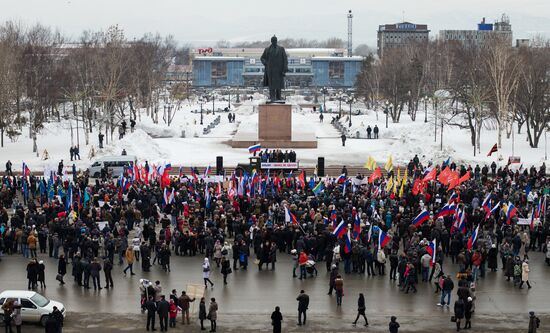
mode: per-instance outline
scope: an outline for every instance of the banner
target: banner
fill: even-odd
[[[530,225],[531,223],[531,219],[529,218],[518,218],[517,225]],[[536,225],[540,224],[540,218],[535,218],[534,220],[534,224]]]
[[[298,169],[300,165],[296,162],[262,162],[261,165],[261,169]]]

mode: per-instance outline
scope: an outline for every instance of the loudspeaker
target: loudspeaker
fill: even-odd
[[[318,157],[317,170],[317,176],[322,177],[326,176],[325,175],[325,161],[324,157]]]
[[[216,159],[216,175],[222,175],[224,174],[223,165],[223,156],[217,156]]]

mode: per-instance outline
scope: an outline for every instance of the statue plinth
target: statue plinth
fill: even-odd
[[[290,141],[292,138],[292,108],[290,104],[259,104],[258,121],[258,138],[261,140]]]
[[[291,149],[302,148],[317,148],[317,139],[315,133],[309,130],[309,128],[292,129],[292,104],[285,104],[272,103],[270,104],[261,104],[258,108],[258,123],[253,122],[241,123],[238,128],[236,133],[231,140],[227,142],[232,148],[247,148],[253,145],[260,143],[263,149],[267,148],[272,149],[276,148],[281,149],[286,148]]]

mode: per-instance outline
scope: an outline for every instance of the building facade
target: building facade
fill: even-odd
[[[377,34],[377,49],[379,57],[383,57],[384,51],[391,49],[401,48],[409,45],[421,43],[427,43],[429,40],[429,32],[427,24],[416,24],[408,22],[403,22],[401,23],[380,25]]]
[[[441,30],[439,33],[439,38],[444,41],[456,41],[468,46],[480,47],[487,41],[495,38],[504,39],[511,47],[513,40],[513,34],[511,25],[507,16],[503,15],[500,22],[499,20],[493,24],[486,22],[484,17],[476,30]]]
[[[286,87],[319,87],[350,88],[354,86],[356,76],[360,73],[363,57],[356,56],[352,57],[344,57],[345,49],[331,49],[314,48],[310,49],[287,49],[288,61],[288,71],[286,75]],[[261,87],[264,73],[264,67],[260,60],[264,49],[255,48],[245,49],[222,49],[216,50],[209,48],[195,50],[193,57],[193,86],[198,87],[232,86],[253,87]]]

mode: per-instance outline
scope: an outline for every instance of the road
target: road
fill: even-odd
[[[226,332],[247,331],[254,332],[271,330],[269,316],[275,305],[280,306],[284,316],[285,330],[292,332],[306,332],[295,325],[297,305],[295,299],[300,289],[305,289],[311,298],[307,332],[347,331],[352,332],[364,330],[352,328],[351,323],[355,317],[358,292],[365,293],[370,326],[368,332],[386,332],[390,315],[397,315],[403,332],[452,331],[454,325],[449,319],[452,313],[449,309],[437,307],[438,297],[434,293],[434,285],[419,283],[418,294],[403,294],[395,284],[386,277],[367,277],[360,275],[344,275],[345,293],[342,308],[337,308],[335,298],[327,295],[328,277],[322,262],[318,264],[319,273],[317,277],[302,281],[292,278],[292,259],[285,254],[278,256],[276,271],[258,271],[254,265],[247,271],[236,271],[228,277],[229,284],[224,287],[221,275],[214,267],[211,279],[215,283],[214,290],[206,290],[206,298],[215,297],[218,301],[220,310],[218,323],[219,331]],[[144,329],[144,319],[139,308],[139,279],[143,277],[153,281],[160,280],[166,294],[173,289],[178,289],[178,293],[189,285],[202,283],[201,257],[186,257],[172,256],[172,271],[168,274],[155,265],[150,273],[142,273],[138,262],[135,276],[123,276],[122,267],[117,265],[113,271],[115,288],[101,291],[85,290],[73,284],[70,276],[66,276],[67,285],[61,287],[55,280],[57,261],[41,254],[38,259],[45,260],[47,287],[40,292],[49,298],[63,302],[69,312],[65,332],[95,332],[99,326],[106,332],[138,331]],[[546,266],[542,253],[532,253],[530,279],[533,286],[531,290],[513,288],[510,282],[506,282],[501,271],[490,273],[478,283],[476,310],[473,320],[473,329],[488,332],[525,332],[529,309],[540,314],[544,324],[550,321],[550,308],[548,300],[550,293],[550,267]],[[27,286],[25,268],[27,260],[20,255],[4,256],[0,266],[1,290],[12,289],[23,289]],[[448,259],[445,268],[446,272],[455,274]],[[30,332],[43,332],[39,328],[31,326]],[[196,301],[192,310],[196,314],[198,305]],[[543,327],[539,332],[550,332]],[[196,321],[191,327],[197,328]]]

